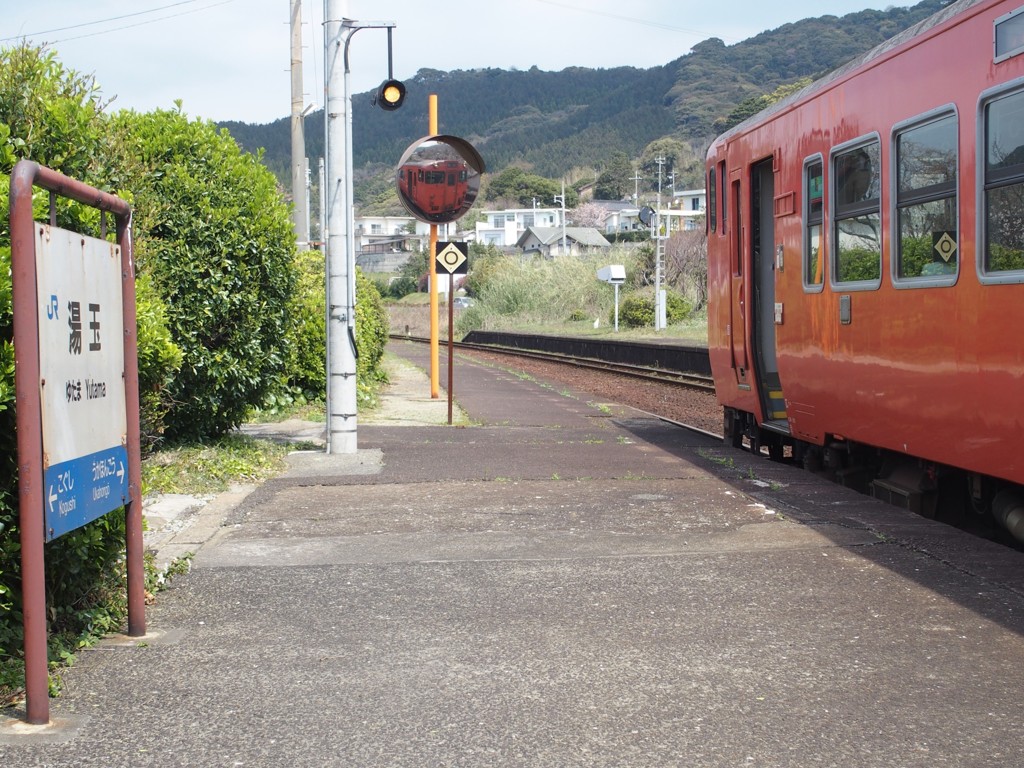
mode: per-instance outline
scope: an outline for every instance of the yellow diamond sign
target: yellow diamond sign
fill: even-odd
[[[443,242],[438,244],[438,250],[436,258],[436,262],[439,268],[444,270],[450,274],[464,274],[467,272],[468,248],[465,242]]]

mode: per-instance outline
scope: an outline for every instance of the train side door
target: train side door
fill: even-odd
[[[750,367],[747,346],[747,334],[743,244],[745,228],[742,216],[742,191],[740,171],[732,171],[730,175],[729,186],[725,194],[728,198],[728,206],[734,218],[729,239],[730,263],[730,342],[733,366],[739,386],[749,388],[749,371]]]
[[[751,173],[751,237],[753,300],[752,316],[753,322],[754,355],[759,393],[767,424],[785,427],[786,412],[778,370],[775,316],[775,256],[774,161],[770,158],[753,165]]]

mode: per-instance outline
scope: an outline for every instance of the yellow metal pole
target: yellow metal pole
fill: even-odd
[[[430,231],[429,276],[430,288],[430,364],[431,398],[439,398],[439,320],[438,316],[439,306],[436,263],[437,237],[437,224],[430,224]],[[429,136],[438,135],[438,121],[437,98],[436,94],[429,94],[428,103]]]

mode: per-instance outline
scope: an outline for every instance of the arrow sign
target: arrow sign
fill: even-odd
[[[466,274],[468,270],[468,246],[466,242],[439,242],[437,246],[438,250],[436,258],[436,262],[439,268],[444,270],[450,274]]]

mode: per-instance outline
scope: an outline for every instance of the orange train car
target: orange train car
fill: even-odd
[[[447,221],[452,212],[462,209],[467,201],[470,190],[468,166],[463,160],[443,159],[407,162],[398,168],[398,184],[401,196],[407,203],[417,209],[413,213],[425,220]]]
[[[957,0],[935,15],[715,139],[707,154],[709,323],[709,353],[728,438],[779,459],[790,458],[923,513],[937,515],[959,500],[969,509],[991,513],[1020,538],[1024,538],[1024,160],[1024,3],[1020,0]]]

